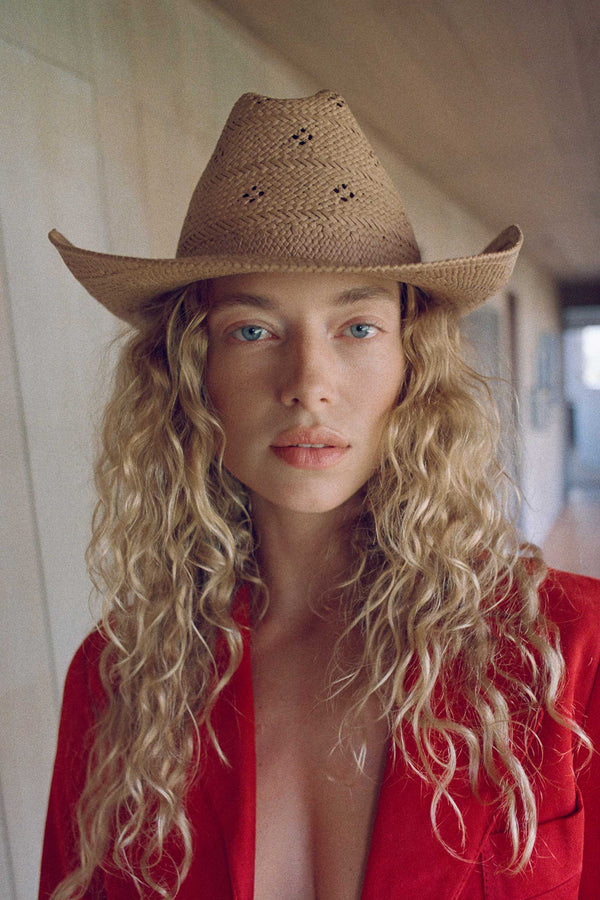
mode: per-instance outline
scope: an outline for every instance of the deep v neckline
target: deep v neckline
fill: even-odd
[[[433,832],[429,816],[432,791],[407,766],[401,754],[392,752],[392,742],[388,737],[385,766],[379,790],[362,885],[361,900],[395,900],[400,896],[434,897],[438,900],[454,900],[460,896],[494,821],[491,806],[476,801],[468,792],[459,798],[466,826],[466,845],[461,859],[456,859],[445,850]],[[227,857],[233,899],[238,900],[253,900],[254,890],[256,838],[256,754],[254,700],[252,677],[249,615],[250,590],[247,584],[239,590],[234,607],[234,619],[243,632],[243,652],[239,667],[215,708],[213,722],[230,765],[226,766],[215,756],[206,786],[221,831]]]
[[[240,780],[240,796],[247,804],[251,798],[252,815],[252,832],[243,836],[235,828],[232,832],[236,852],[229,855],[236,875],[232,878],[235,900],[252,900],[254,893],[256,850],[256,814],[257,780],[256,729],[255,695],[252,674],[252,657],[250,611],[251,592],[248,585],[243,585],[238,592],[233,609],[233,618],[242,631],[243,641],[243,653],[240,665],[232,680],[232,686],[235,690],[235,697],[228,706],[233,707],[243,727],[235,729],[239,738],[247,737]],[[376,790],[375,809],[369,834],[369,843],[362,875],[360,898],[375,900],[375,895],[365,893],[367,874],[373,867],[372,854],[373,836],[377,830],[385,829],[385,823],[378,825],[380,801],[384,784],[392,777],[393,765],[392,740],[387,735],[383,755],[384,761],[380,769]],[[249,855],[252,859],[251,883],[246,883],[241,891],[235,887],[242,884],[242,868],[238,864],[240,859],[248,860]],[[242,819],[248,825],[249,815],[242,810]],[[246,870],[244,881],[249,877]]]
[[[317,896],[351,897],[360,900],[381,785],[389,764],[389,739],[387,723],[382,722],[378,704],[371,700],[365,713],[365,738],[367,751],[364,768],[359,771],[349,749],[336,745],[340,725],[352,699],[349,694],[331,705],[322,700],[328,689],[330,671],[327,664],[339,632],[335,620],[318,622],[302,631],[251,629],[248,647],[252,680],[252,719],[254,723],[255,793],[255,885],[257,897],[273,897],[316,892]]]

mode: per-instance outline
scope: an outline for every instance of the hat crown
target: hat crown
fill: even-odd
[[[515,264],[524,237],[517,225],[508,227],[478,255],[423,263],[398,193],[342,97],[330,91],[322,91],[311,97],[288,100],[246,93],[235,104],[213,154],[193,194],[184,222],[176,258],[150,259],[101,253],[75,246],[54,228],[48,235],[72,273],[90,293],[116,315],[137,327],[166,295],[194,282],[245,272],[340,272],[374,274],[416,286],[428,294],[428,302],[461,313],[475,308],[505,284]]]
[[[284,261],[310,260],[335,265],[400,265],[420,261],[419,249],[399,195],[343,98],[330,91],[321,91],[310,98],[274,99],[251,93],[242,95],[233,108],[214,151],[192,197],[179,239],[177,257],[237,255]]]

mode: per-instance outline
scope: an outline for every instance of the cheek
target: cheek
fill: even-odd
[[[380,453],[392,411],[397,407],[399,401],[405,374],[404,355],[400,354],[389,360],[389,365],[381,372],[376,392],[372,396],[379,398],[376,406],[372,407],[370,429],[373,453]]]
[[[209,358],[207,364],[205,383],[207,394],[212,404],[222,420],[226,420],[234,411],[231,408],[236,395],[232,389],[232,384],[231,369],[225,366],[220,361]]]
[[[388,358],[378,374],[377,382],[378,386],[377,396],[381,398],[379,409],[382,414],[387,413],[397,405],[405,378],[405,360],[403,352],[399,346],[396,351]]]
[[[406,375],[406,363],[403,351],[401,351],[398,359],[392,392],[393,396],[392,403],[392,408],[398,404],[404,386]]]
[[[225,434],[225,462],[227,466],[244,454],[258,427],[260,398],[255,381],[234,364],[218,360],[211,363],[207,368],[205,384],[207,393]]]

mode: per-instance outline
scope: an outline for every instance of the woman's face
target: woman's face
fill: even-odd
[[[393,280],[363,275],[269,273],[236,275],[213,280],[208,324],[209,342],[206,379],[208,392],[219,414],[226,434],[224,461],[229,471],[247,487],[253,499],[298,512],[325,512],[342,506],[361,489],[378,463],[380,442],[389,411],[396,404],[403,378],[404,361],[400,338],[399,286]]]

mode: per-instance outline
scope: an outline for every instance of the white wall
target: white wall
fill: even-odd
[[[69,659],[93,620],[88,607],[89,586],[83,562],[93,498],[90,481],[93,419],[105,392],[106,346],[117,325],[71,278],[45,237],[54,225],[76,243],[95,249],[134,254],[171,255],[189,197],[235,99],[248,89],[276,96],[302,96],[326,85],[313,84],[211,6],[189,0],[1,0],[0,5],[0,82],[3,87],[0,128],[3,164],[0,174],[0,439],[1,542],[0,763],[0,895],[8,900],[28,900],[36,894],[38,860],[62,682]],[[398,182],[427,258],[479,250],[494,235],[378,144],[387,165]],[[561,445],[558,420],[537,433],[528,426],[527,387],[531,367],[524,356],[524,484],[534,503],[524,522],[529,535],[541,538],[557,511]],[[552,284],[524,257],[512,284],[519,296],[523,352],[528,353],[541,330],[559,328]],[[504,317],[504,298],[493,301]]]

